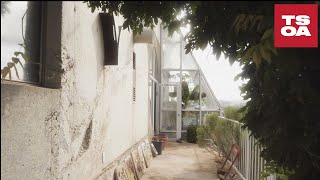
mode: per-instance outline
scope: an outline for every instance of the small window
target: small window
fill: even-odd
[[[119,43],[117,38],[116,29],[115,23],[113,15],[111,15],[107,13],[100,13],[100,17],[103,34],[104,48],[104,64],[107,65],[118,65],[118,43]]]
[[[41,61],[40,54],[41,56],[41,35],[42,31],[41,27],[42,9],[42,3],[39,1],[1,1],[1,79],[6,79],[34,83],[40,83]]]

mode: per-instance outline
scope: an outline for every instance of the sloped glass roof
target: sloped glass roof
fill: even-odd
[[[204,75],[195,58],[191,53],[185,54],[185,50],[184,48],[186,43],[183,39],[182,33],[175,33],[169,38],[167,29],[162,29],[161,38],[162,57],[161,74],[161,83],[165,84],[169,84],[176,83],[182,85],[180,94],[184,97],[181,99],[182,106],[181,108],[183,112],[188,110],[195,111],[221,111],[221,106],[217,100]],[[188,89],[188,98],[183,94],[187,93],[183,88],[187,88]]]

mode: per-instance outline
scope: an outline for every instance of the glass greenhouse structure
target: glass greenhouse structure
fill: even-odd
[[[192,53],[186,54],[184,48],[186,44],[181,33],[174,33],[172,37],[169,37],[167,29],[161,29],[161,55],[160,72],[160,76],[161,82],[157,83],[158,94],[157,94],[159,103],[157,119],[159,119],[156,124],[156,133],[166,134],[172,140],[185,137],[188,126],[192,124],[198,125],[203,123],[207,114],[214,112],[218,112],[221,113],[222,108],[215,96],[197,62]]]

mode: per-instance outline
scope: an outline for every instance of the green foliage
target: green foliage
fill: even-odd
[[[207,126],[201,125],[199,126],[198,126],[196,130],[197,136],[197,143],[199,146],[200,147],[204,147],[206,143],[205,139],[209,139],[210,137],[208,133],[208,131],[206,127]]]
[[[190,95],[189,98],[191,100],[199,100],[200,89],[199,85],[196,85],[193,90],[192,90]]]
[[[315,3],[315,1],[257,1],[253,2],[243,1],[178,1],[149,1],[130,2],[118,1],[85,1],[92,10],[99,8],[110,13],[121,14],[125,19],[124,28],[133,29],[133,33],[141,33],[143,26],[151,27],[159,21],[155,20],[159,18],[168,29],[170,33],[182,26],[190,24],[190,31],[185,37],[187,43],[185,47],[186,53],[194,49],[205,48],[208,44],[218,59],[223,52],[231,64],[238,60],[243,67],[243,72],[236,77],[249,80],[241,89],[244,96],[248,101],[246,106],[241,109],[246,112],[241,120],[252,133],[255,138],[259,140],[260,144],[265,147],[261,155],[269,162],[273,162],[278,168],[296,172],[289,176],[289,180],[302,179],[320,179],[320,147],[319,143],[320,131],[320,116],[319,112],[320,102],[320,85],[319,81],[320,73],[319,49],[296,48],[284,49],[276,49],[273,45],[274,4],[285,3]],[[225,126],[218,123],[215,127],[208,126],[208,132],[217,126]],[[177,17],[183,12],[185,16]],[[183,100],[187,103],[186,94]],[[270,171],[276,170],[271,168]]]
[[[224,108],[224,117],[226,117],[226,118],[238,121],[241,119],[242,119],[243,115],[243,112],[240,112],[240,108],[233,106],[228,106]]]
[[[195,125],[189,125],[187,129],[187,133],[186,138],[187,138],[187,142],[194,143],[198,142],[197,141],[197,127],[199,126]]]
[[[280,167],[275,163],[272,161],[271,161],[267,163],[266,164],[264,168],[265,172],[261,172],[260,175],[260,179],[264,179],[271,175],[272,174],[276,174],[277,178],[277,180],[288,180],[288,178],[289,176],[294,174],[294,171],[290,171],[289,169],[285,169]]]
[[[189,97],[190,100],[199,100],[200,96],[200,86],[198,85],[196,85],[192,91]],[[202,92],[201,96],[202,98],[206,97],[206,93]]]
[[[182,81],[182,101],[185,107],[187,107],[189,99],[189,90],[188,83],[184,81]]]
[[[320,147],[319,143],[320,131],[320,126],[319,122],[320,118],[319,112],[320,102],[320,86],[319,82],[320,72],[319,49],[281,49],[273,59],[271,63],[262,62],[258,69],[254,64],[247,64],[243,66],[243,71],[240,76],[249,80],[241,89],[246,99],[250,99],[242,110],[247,112],[242,120],[245,125],[265,148],[262,152],[261,156],[269,162],[273,162],[280,168],[296,172],[288,179],[309,179],[320,176]]]
[[[10,81],[12,79],[12,75],[11,72],[12,68],[14,68],[17,78],[20,79],[18,71],[16,65],[19,64],[23,68],[22,62],[21,62],[20,58],[23,57],[21,58],[25,60],[24,61],[28,62],[29,60],[26,54],[22,52],[17,51],[13,53],[15,54],[14,55],[11,59],[11,62],[8,62],[6,67],[5,65],[1,70],[1,79],[3,79],[7,77],[8,76]],[[18,44],[22,47],[25,48],[23,44]],[[18,56],[20,55],[21,57],[19,58]]]
[[[198,127],[197,132],[198,143],[200,147],[205,145],[205,139],[211,139],[214,143],[219,149],[220,152],[226,157],[232,145],[236,143],[239,144],[240,132],[240,126],[236,124],[219,118],[219,114],[217,113],[212,113],[206,117],[205,125],[203,126]]]

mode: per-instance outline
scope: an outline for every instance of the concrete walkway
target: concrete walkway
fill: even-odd
[[[216,168],[216,163],[213,155],[206,150],[198,147],[198,145],[185,142],[181,143],[169,142],[167,146],[162,153],[162,155],[159,155],[151,161],[151,166],[146,169],[146,173],[142,178],[142,180],[185,180],[183,179],[192,180],[219,180]]]

